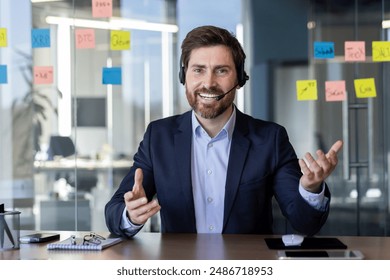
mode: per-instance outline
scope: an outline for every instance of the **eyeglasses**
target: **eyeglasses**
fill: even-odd
[[[83,245],[91,245],[89,244],[97,245],[101,244],[102,240],[103,240],[107,239],[93,232],[92,231],[89,235],[85,235],[83,239]]]

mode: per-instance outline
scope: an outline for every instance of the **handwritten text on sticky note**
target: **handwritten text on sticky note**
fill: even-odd
[[[5,28],[0,28],[0,47],[6,47],[7,45],[7,29]]]
[[[372,44],[372,60],[375,61],[379,62],[386,61],[390,61],[390,41],[373,41]]]
[[[81,49],[88,49],[95,48],[95,33],[94,29],[76,29],[75,32],[76,48]]]
[[[105,84],[120,85],[122,82],[122,72],[121,67],[114,67],[108,68],[110,67],[105,67],[103,68],[102,79],[102,83]]]
[[[363,98],[376,97],[376,91],[375,82],[374,78],[368,78],[366,79],[355,79],[354,81],[354,85],[357,99],[358,98]]]
[[[53,82],[53,67],[51,66],[35,66],[34,69],[34,84],[52,84]]]
[[[296,82],[297,98],[299,101],[306,100],[316,100],[318,99],[317,86],[317,81],[315,80],[299,80]]]
[[[93,17],[98,18],[112,17],[112,0],[92,0],[92,13]]]
[[[364,41],[347,41],[344,43],[345,53],[345,61],[364,61],[366,60],[365,43]]]
[[[43,48],[50,47],[50,29],[32,29],[31,33],[32,47],[33,48]]]
[[[110,42],[111,50],[126,50],[130,49],[130,32],[128,31],[122,31],[112,30],[111,33],[111,38]]]
[[[325,84],[325,95],[326,101],[341,101],[346,100],[346,86],[345,81],[341,80],[343,81],[326,81]]]
[[[7,82],[7,65],[0,65],[0,84],[6,84]]]
[[[314,42],[314,58],[321,59],[334,58],[335,55],[334,42]]]

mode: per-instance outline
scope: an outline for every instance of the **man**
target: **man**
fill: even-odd
[[[183,114],[151,122],[134,157],[134,164],[105,208],[106,222],[109,230],[114,234],[131,237],[136,234],[150,217],[160,212],[162,232],[199,233],[243,233],[272,234],[272,197],[275,196],[283,213],[297,232],[309,235],[317,233],[325,222],[329,212],[330,191],[324,181],[337,165],[337,152],[342,148],[342,141],[337,141],[327,154],[317,150],[316,160],[309,152],[305,156],[306,161],[298,160],[284,128],[274,123],[255,119],[239,111],[234,104],[236,90],[244,85],[248,77],[244,70],[245,54],[237,39],[227,30],[212,26],[201,26],[189,32],[182,44],[180,80],[185,86],[187,99],[192,110]]]

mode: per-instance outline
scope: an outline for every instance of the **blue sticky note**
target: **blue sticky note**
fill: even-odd
[[[0,84],[6,84],[7,82],[7,66],[5,65],[0,65]]]
[[[105,84],[120,85],[122,82],[122,74],[121,67],[115,67],[107,68],[109,67],[104,67],[103,69],[102,80],[103,84]]]
[[[314,42],[314,58],[321,59],[334,58],[335,55],[334,42]]]
[[[50,47],[50,29],[32,29],[31,35],[32,43],[32,48],[41,48]]]

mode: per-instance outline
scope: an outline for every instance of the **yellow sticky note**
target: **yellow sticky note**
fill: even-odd
[[[358,98],[363,98],[376,97],[376,91],[375,82],[374,78],[368,78],[366,79],[358,79],[354,80],[354,85],[357,99]]]
[[[128,31],[121,31],[113,30],[112,29],[110,38],[111,38],[110,42],[111,50],[125,50],[130,49],[130,32]]]
[[[0,28],[0,47],[7,47],[7,29],[5,28]]]
[[[316,100],[318,99],[317,88],[317,84],[316,80],[299,80],[296,82],[297,98],[299,101],[308,100]]]
[[[390,61],[390,41],[373,41],[372,44],[372,60],[378,62],[386,61]]]

